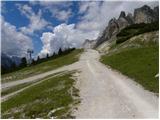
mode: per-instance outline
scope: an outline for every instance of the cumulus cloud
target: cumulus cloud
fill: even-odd
[[[52,17],[57,19],[58,20],[67,22],[68,20],[72,15],[72,10],[69,8],[72,6],[72,2],[70,1],[31,1],[31,3],[30,1],[31,5],[37,5],[37,4],[45,8],[43,10],[45,13],[47,9],[51,14]]]
[[[69,10],[63,10],[59,11],[59,10],[56,11],[54,16],[59,20],[62,21],[66,21],[70,18],[72,14],[71,9],[67,9]]]
[[[35,6],[33,5],[39,5],[49,8],[53,7],[57,7],[61,9],[62,8],[67,8],[71,6],[72,5],[72,1],[56,0],[54,1],[46,0],[42,0],[44,1],[40,0],[40,1],[35,0],[31,0],[33,1],[29,1],[31,5]]]
[[[96,33],[92,32],[85,32],[80,30],[75,27],[75,24],[68,24],[70,25],[65,24],[61,24],[57,26],[56,26],[53,31],[54,32],[47,32],[43,33],[42,37],[41,38],[43,45],[43,47],[39,55],[42,57],[46,56],[47,53],[51,54],[59,52],[58,51],[60,47],[63,50],[67,48],[71,48],[75,47],[77,48],[81,47],[81,46],[85,39],[95,39],[97,35]]]
[[[33,11],[31,7],[26,4],[25,5],[17,4],[18,8],[21,12],[21,13],[27,17],[29,19],[30,23],[28,26],[21,27],[20,29],[23,33],[28,34],[32,34],[36,31],[42,30],[43,29],[49,25],[50,23],[46,21],[46,20],[42,18],[42,12],[40,9],[37,14]]]
[[[17,31],[16,27],[7,22],[2,18],[1,19],[1,50],[2,50],[1,52],[11,56],[17,56],[21,57],[26,56],[27,50],[28,49],[32,49],[33,47],[31,38],[25,35],[21,32]]]

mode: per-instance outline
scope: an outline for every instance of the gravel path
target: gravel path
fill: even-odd
[[[80,65],[79,66],[79,62],[77,62],[75,63],[70,65],[64,66],[54,70],[40,74],[30,77],[26,78],[27,79],[18,80],[10,82],[8,82],[1,84],[1,86],[2,90],[7,89],[11,87],[25,83],[36,81],[40,80],[45,77],[50,75],[65,71],[70,71],[78,69]]]
[[[78,76],[77,84],[76,84],[80,91],[81,102],[77,110],[72,113],[77,117],[75,118],[158,118],[158,102],[159,100],[157,96],[150,92],[145,90],[139,85],[132,80],[124,76],[117,72],[110,69],[101,63],[99,61],[100,56],[98,52],[94,50],[86,50],[82,55],[79,61],[73,64],[54,70],[22,80],[15,81],[3,84],[2,85],[2,89],[3,89],[24,83],[33,81],[38,80],[52,74],[63,71],[68,70],[68,71],[73,70],[77,70],[81,71]]]
[[[158,118],[158,97],[151,93],[145,90],[139,85],[138,85],[132,80],[108,68],[104,65],[98,61],[98,60],[100,56],[98,52],[94,50],[87,50],[81,57],[81,61],[83,64],[82,71],[79,76],[79,79],[77,85],[80,90],[80,96],[82,100],[80,105],[77,111],[73,112],[77,119],[78,118]]]

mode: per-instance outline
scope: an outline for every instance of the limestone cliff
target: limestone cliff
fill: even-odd
[[[158,21],[159,8],[157,7],[156,7],[153,9],[152,10],[149,6],[145,5],[143,7],[135,9],[134,14],[134,22],[137,23],[150,23],[156,21]]]
[[[109,21],[107,26],[104,30],[101,36],[100,35],[97,39],[94,47],[96,48],[97,47],[104,42],[109,40],[115,37],[120,31],[122,29],[132,24],[145,23],[149,23],[153,22],[158,21],[159,17],[159,8],[158,6],[152,9],[149,6],[145,5],[140,8],[135,9],[134,11],[134,15],[133,15],[130,13],[127,14],[127,17],[124,11],[121,12],[118,18],[119,19],[113,18]]]

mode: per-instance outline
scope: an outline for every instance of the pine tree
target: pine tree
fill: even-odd
[[[56,55],[54,51],[52,57],[54,57]]]
[[[49,57],[49,54],[47,52],[46,59],[50,58]]]
[[[32,65],[35,65],[36,63],[36,62],[33,58],[32,60]]]
[[[5,67],[1,65],[1,74],[4,74],[8,72],[8,71]]]
[[[37,58],[37,61],[41,60],[40,59],[39,55]]]
[[[62,53],[62,49],[60,48],[58,52],[58,55],[61,55]]]
[[[41,62],[40,61],[40,57],[38,55],[36,62],[37,63]]]
[[[15,63],[16,62],[12,62],[10,69],[12,71],[16,70],[16,66],[17,67]]]
[[[27,61],[25,57],[24,56],[21,60],[20,68],[21,66],[22,68],[27,66]]]

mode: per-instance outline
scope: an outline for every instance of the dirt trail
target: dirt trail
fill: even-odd
[[[34,81],[44,77],[52,74],[55,73],[67,70],[69,71],[78,69],[77,70],[81,71],[79,74],[77,82],[77,87],[79,88],[80,92],[81,102],[77,110],[73,113],[76,117],[77,118],[158,118],[158,97],[151,93],[145,90],[139,85],[132,80],[110,69],[101,63],[99,61],[100,56],[98,52],[94,50],[86,50],[81,56],[80,60],[77,62],[73,64],[54,70],[38,75],[22,80],[20,80],[8,83],[2,84],[2,88],[12,87],[13,86],[27,82]]]
[[[98,52],[94,50],[88,50],[82,55],[80,60],[83,66],[81,71],[82,71],[79,77],[80,77],[77,84],[80,90],[80,96],[82,100],[80,105],[77,112],[76,110],[74,114],[76,118],[157,118],[158,116],[158,97],[157,97],[151,93],[145,90],[140,86],[135,83],[135,82],[124,76],[116,72],[111,70],[101,63],[98,60],[100,56]]]
[[[57,69],[53,70],[40,74],[30,77],[29,77],[25,79],[13,81],[12,82],[8,82],[1,84],[1,86],[2,90],[7,89],[14,86],[25,83],[36,81],[40,80],[45,77],[50,75],[65,71],[70,71],[75,70],[80,68],[79,62],[75,62],[77,63],[74,63],[70,65],[64,66]]]

